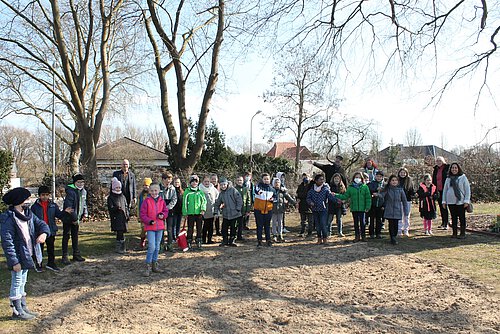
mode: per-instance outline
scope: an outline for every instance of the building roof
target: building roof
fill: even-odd
[[[442,156],[448,161],[455,161],[459,159],[457,155],[444,149],[434,145],[406,146],[400,144],[395,146],[399,149],[398,156],[408,158],[408,157],[417,158],[424,158],[430,156],[434,158],[438,156]],[[387,157],[391,148],[391,146],[379,151],[379,156],[383,158]]]
[[[279,157],[291,160],[294,160],[296,152],[295,153],[296,146],[294,142],[276,142],[266,155],[274,158]],[[301,145],[299,153],[299,160],[311,159],[312,154],[308,148]]]
[[[99,145],[96,149],[96,158],[97,162],[110,161],[119,161],[126,159],[136,161],[155,161],[159,160],[164,161],[168,160],[168,155],[151,147],[131,139],[126,136],[115,141]]]
[[[296,144],[293,142],[275,142],[272,148],[268,151],[266,155],[270,157],[276,158],[277,157],[281,157],[284,151],[290,148],[295,148]]]

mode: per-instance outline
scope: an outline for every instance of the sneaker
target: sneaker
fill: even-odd
[[[262,247],[262,241],[258,241],[257,247],[259,248]]]
[[[41,266],[37,265],[36,264],[34,270],[36,271],[34,272],[41,273],[43,272],[43,268]]]
[[[290,231],[285,228],[283,228],[282,232],[285,233],[289,233]]]
[[[300,233],[299,232],[298,237],[304,237],[304,233]]]
[[[430,235],[428,230],[426,230],[424,234],[426,235]]]
[[[345,235],[343,233],[339,233],[338,236],[339,237],[343,238]]]
[[[84,258],[79,255],[74,255],[72,260],[78,262],[84,262],[85,260],[85,258]]]
[[[268,247],[271,247],[272,245],[271,239],[270,241],[269,239],[266,243],[267,248]]]
[[[408,231],[405,231],[404,234],[406,237],[410,237],[410,235]]]
[[[68,257],[67,256],[63,256],[62,259],[62,264],[67,265],[71,264],[71,263]]]
[[[54,264],[48,264],[47,263],[46,268],[55,272],[60,272],[60,268],[59,268]]]
[[[428,230],[429,235],[433,235],[433,234],[432,230]]]
[[[231,243],[229,244],[228,245],[228,246],[232,247],[236,247],[239,246],[235,243]]]

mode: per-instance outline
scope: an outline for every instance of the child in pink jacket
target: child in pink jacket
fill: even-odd
[[[160,243],[163,237],[165,221],[168,215],[168,210],[165,201],[159,196],[160,188],[157,183],[150,184],[149,195],[143,202],[140,209],[140,219],[144,225],[144,229],[146,232],[148,242],[148,246],[146,260],[146,269],[144,276],[149,277],[152,271],[156,273],[162,273],[158,265],[158,256],[160,247]]]

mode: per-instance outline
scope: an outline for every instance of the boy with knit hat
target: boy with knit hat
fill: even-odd
[[[39,197],[31,207],[33,214],[46,223],[50,229],[50,236],[47,237],[45,243],[47,246],[48,261],[46,267],[47,269],[58,272],[60,270],[55,263],[55,253],[54,251],[55,239],[58,229],[56,222],[56,218],[62,219],[63,215],[63,211],[61,211],[56,203],[50,198],[51,194],[50,188],[44,185],[38,188],[38,193]],[[43,253],[44,243],[40,244]]]
[[[197,248],[201,251],[202,239],[202,231],[203,215],[206,210],[207,201],[204,192],[199,187],[199,177],[196,175],[191,175],[189,181],[189,187],[183,192],[183,202],[182,209],[185,223],[187,220],[188,227],[187,234],[188,246],[190,250],[191,248],[194,231],[194,226],[196,223],[196,240]]]
[[[32,258],[33,254],[37,253],[37,259],[41,254],[39,244],[44,243],[46,239],[50,234],[49,226],[30,212],[28,200],[31,195],[27,189],[20,187],[11,190],[4,195],[2,199],[10,208],[0,215],[0,230],[3,252],[6,258],[8,267],[11,272],[11,284],[9,298],[11,307],[13,312],[12,319],[17,320],[30,320],[38,316],[27,308],[25,287],[27,279],[28,269],[33,269],[35,265]]]
[[[147,177],[143,179],[143,189],[141,193],[139,195],[137,201],[138,205],[137,206],[137,216],[139,216],[141,207],[143,202],[147,197],[149,193],[149,188],[152,183],[152,179]],[[146,247],[146,233],[144,229],[144,225],[142,223],[139,218],[139,222],[141,226],[140,243],[139,247],[134,250],[140,251],[145,249]]]
[[[71,264],[68,258],[68,243],[71,236],[72,241],[73,261],[82,262],[86,260],[80,255],[78,240],[79,225],[83,220],[83,219],[88,217],[87,205],[86,201],[87,193],[84,188],[85,182],[82,174],[76,174],[72,177],[73,183],[68,185],[65,189],[66,191],[66,195],[63,206],[64,211],[66,211],[63,217],[62,259],[62,263],[66,265]]]

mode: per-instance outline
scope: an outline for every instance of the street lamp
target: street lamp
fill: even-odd
[[[259,110],[252,116],[250,124],[250,172],[253,172],[253,145],[252,141],[253,125],[253,121],[254,117],[263,112],[261,111],[263,110]]]
[[[52,83],[52,90],[53,88],[52,97],[52,123],[51,136],[52,156],[52,200],[55,201],[56,199],[56,182],[55,178],[56,170],[56,162],[55,127],[55,73],[53,72],[52,75],[53,82]],[[54,72],[57,65],[57,63],[54,63],[54,68],[53,70]]]

